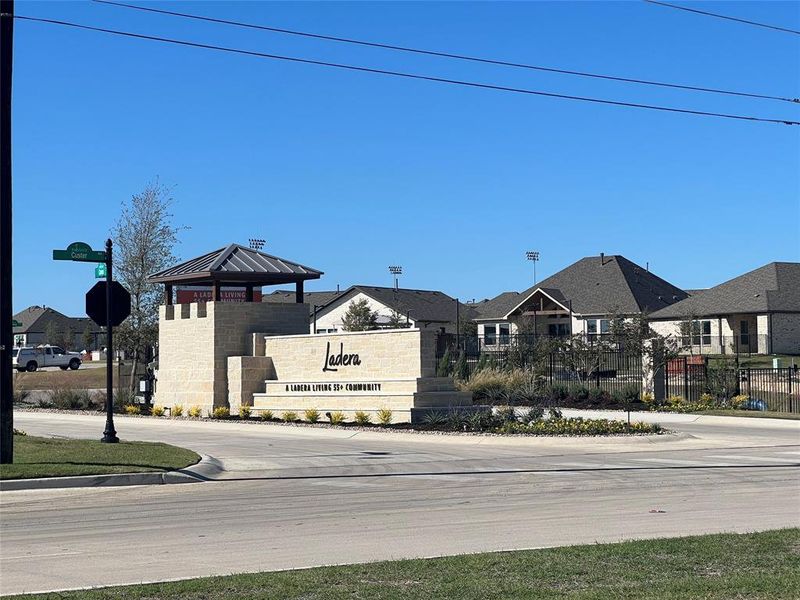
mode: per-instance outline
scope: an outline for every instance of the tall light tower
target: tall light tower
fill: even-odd
[[[399,289],[398,279],[400,275],[402,275],[403,270],[402,266],[397,265],[393,265],[388,267],[389,271],[394,277],[394,286],[395,290]]]
[[[536,269],[536,264],[539,260],[539,251],[526,251],[526,259],[533,262],[534,286],[537,282]]]
[[[258,238],[249,238],[249,247],[260,252],[266,243],[266,241],[262,239]]]

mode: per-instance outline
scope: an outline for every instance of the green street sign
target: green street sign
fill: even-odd
[[[15,319],[12,319],[12,327],[22,327],[23,325],[23,323]]]
[[[106,251],[95,251],[87,244],[83,242],[73,242],[68,246],[66,250],[53,250],[53,260],[67,260],[85,262],[105,262],[106,258]]]
[[[107,274],[107,269],[105,263],[99,263],[95,268],[95,278],[98,279],[106,278]]]

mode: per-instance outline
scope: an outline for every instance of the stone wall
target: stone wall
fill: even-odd
[[[203,302],[159,307],[159,366],[157,390],[155,402],[166,406],[183,405],[185,410],[197,404],[206,412],[217,406],[228,406],[228,357],[252,355],[253,334],[270,335],[305,332],[307,328],[307,308],[302,304]]]
[[[472,407],[471,394],[457,391],[451,378],[435,378],[435,356],[436,334],[431,331],[410,329],[296,336],[278,336],[265,338],[264,354],[272,360],[272,378],[265,377],[264,392],[253,394],[253,405],[256,411],[270,410],[277,416],[286,411],[298,412],[301,419],[303,410],[314,408],[322,413],[340,411],[350,419],[357,410],[374,413],[383,407],[392,410],[395,421],[419,420],[427,412],[447,410],[456,407]]]

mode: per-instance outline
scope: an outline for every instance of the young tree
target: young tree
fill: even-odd
[[[55,344],[65,350],[69,350],[73,345],[73,333],[71,329],[67,323],[63,323],[59,329],[56,337]]]
[[[59,334],[55,322],[50,319],[45,327],[44,334],[44,344],[54,345],[57,344],[57,339]]]
[[[392,309],[388,319],[387,323],[389,327],[394,329],[405,328],[409,327],[409,321],[405,315],[393,309]]]
[[[120,216],[112,230],[112,237],[114,241],[114,272],[117,279],[129,290],[131,297],[131,315],[117,330],[116,337],[120,348],[133,358],[132,373],[136,372],[139,361],[143,359],[148,349],[156,345],[158,336],[158,307],[160,303],[160,292],[157,285],[149,282],[148,276],[169,266],[177,261],[174,250],[178,242],[178,233],[184,228],[173,226],[173,216],[170,211],[173,200],[169,190],[157,180],[146,185],[142,192],[123,202]],[[131,390],[136,386],[136,379],[131,377]]]
[[[363,299],[356,301],[351,301],[345,314],[342,319],[343,331],[363,331],[376,329],[377,325],[377,312],[373,312],[370,308],[367,299]]]
[[[94,337],[89,323],[87,322],[82,333],[82,338],[83,350],[89,351],[93,349]]]

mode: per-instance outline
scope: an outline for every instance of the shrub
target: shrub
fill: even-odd
[[[356,411],[354,415],[354,422],[358,425],[362,426],[370,424],[371,420],[371,417],[369,413],[362,411]]]
[[[13,435],[16,436],[27,436],[27,433],[23,430],[13,428]]]
[[[495,414],[498,419],[503,422],[513,422],[517,421],[517,418],[515,410],[512,406],[505,406],[498,408]]]
[[[468,380],[470,378],[470,374],[469,367],[467,361],[465,352],[462,351],[459,356],[454,368],[453,376],[458,379],[464,381]]]
[[[76,390],[59,388],[52,390],[50,398],[52,405],[59,409],[76,410],[88,409],[92,406],[92,402],[87,390]]]
[[[157,417],[161,417],[165,414],[165,410],[164,406],[158,405],[154,405],[151,409],[151,415]]]
[[[315,408],[309,408],[304,411],[304,416],[306,421],[313,424],[318,422],[321,416],[319,411]]]
[[[137,415],[141,414],[141,409],[139,405],[135,404],[129,404],[124,406],[124,410],[126,414],[131,415]]]
[[[547,395],[551,401],[561,402],[565,400],[569,397],[570,393],[569,389],[566,385],[560,384],[554,384],[550,385],[547,391]]]
[[[183,412],[183,405],[179,404],[172,406],[171,415],[177,417],[178,417],[182,416]]]
[[[114,410],[123,410],[125,405],[135,404],[137,398],[134,392],[126,388],[116,390],[113,394]],[[103,403],[105,406],[105,401]]]
[[[296,412],[292,411],[286,411],[282,413],[281,419],[285,422],[289,423],[290,422],[294,422],[298,420],[298,416]]]
[[[266,409],[268,410],[262,410],[259,415],[260,419],[263,421],[269,421],[273,420],[274,416],[273,411]]]
[[[475,399],[480,400],[487,400],[496,402],[511,399],[517,390],[526,389],[534,383],[531,373],[520,369],[502,370],[491,368],[485,368],[476,372],[463,387],[466,390],[472,392]]]
[[[729,403],[729,407],[732,409],[743,409],[751,398],[745,394],[739,394],[730,398]]]
[[[194,405],[189,408],[188,412],[188,416],[192,418],[198,418],[202,415],[202,410],[200,406],[198,405]]]
[[[393,412],[389,409],[384,407],[377,411],[377,419],[380,424],[384,426],[391,424],[393,416]]]
[[[249,406],[244,405],[240,405],[239,410],[239,415],[240,419],[244,420],[248,420],[250,418],[251,414],[251,407]]]
[[[522,415],[520,419],[523,424],[529,424],[536,421],[542,420],[544,415],[544,408],[539,406],[531,408]]]
[[[14,389],[13,396],[13,403],[18,404],[22,403],[26,400],[29,395],[29,391],[23,390]]]
[[[444,426],[447,422],[447,416],[444,412],[440,411],[431,411],[424,415],[423,419],[423,423],[429,427],[434,428],[438,428]]]
[[[446,377],[450,375],[452,370],[451,367],[451,355],[450,350],[451,349],[447,348],[444,354],[439,361],[437,368],[436,377]]]
[[[217,419],[222,420],[230,418],[230,411],[228,407],[221,406],[220,407],[216,407],[208,414],[213,419]]]
[[[344,413],[340,411],[335,411],[328,414],[329,419],[331,424],[336,425],[340,425],[344,422],[345,418]]]
[[[549,409],[549,419],[552,420],[560,420],[564,417],[562,411],[557,408],[554,407]]]

